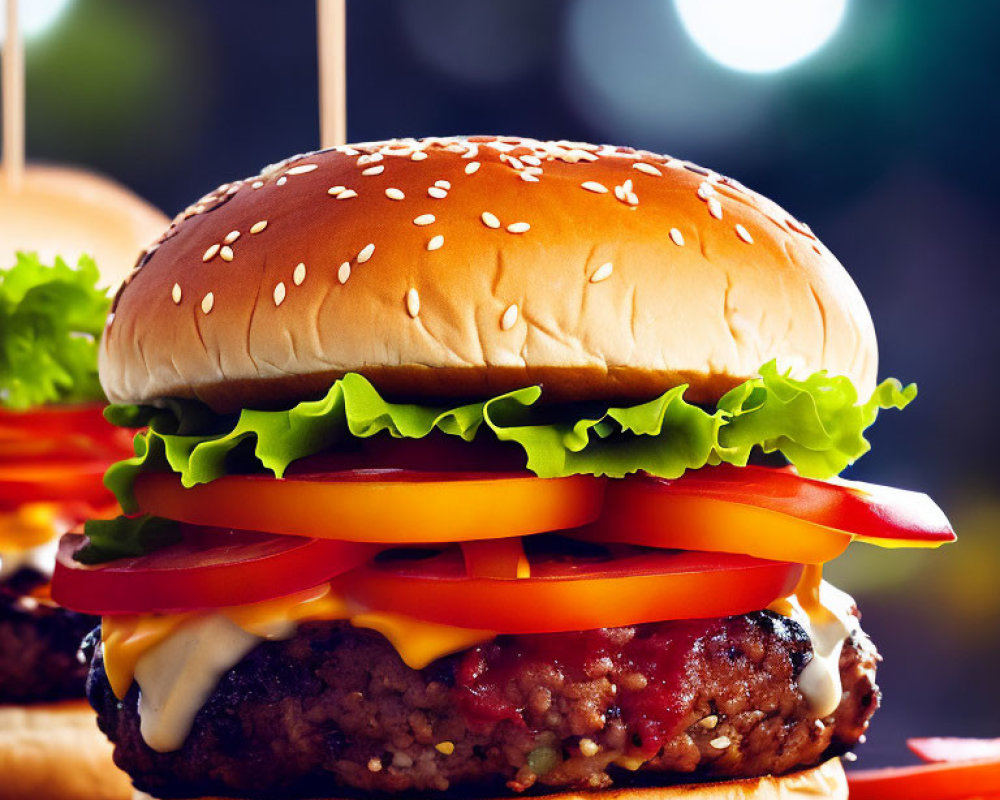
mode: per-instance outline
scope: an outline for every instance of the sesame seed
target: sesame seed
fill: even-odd
[[[233,261],[234,257],[234,250],[229,246],[227,245],[220,248],[219,254],[222,259],[227,262]]]
[[[375,176],[381,174],[385,169],[385,165],[375,165],[377,166],[369,167],[362,171],[362,176]]]
[[[434,185],[439,188],[446,190],[446,191],[451,189],[451,183],[446,180],[437,180]]]
[[[291,168],[287,170],[286,174],[295,176],[309,173],[317,169],[319,165],[313,164],[303,164]]]
[[[306,267],[304,263],[299,263],[295,268],[293,272],[293,281],[296,286],[301,286],[306,277]]]
[[[632,165],[633,169],[653,176],[661,177],[662,173],[659,169],[652,165],[644,162],[634,162]]]
[[[581,187],[589,191],[596,193],[603,194],[609,191],[603,184],[593,181],[586,181],[581,184]]]
[[[479,161],[473,161],[466,165],[465,170],[465,175],[471,175],[477,172],[481,165]]]
[[[634,206],[639,204],[639,200],[637,194],[633,191],[631,191],[626,194],[626,202],[631,205]]]
[[[542,162],[538,157],[531,155],[521,156],[521,161],[531,166],[535,167],[539,167]]]
[[[437,186],[433,186],[428,189],[427,193],[431,197],[437,199],[443,199],[447,197],[447,191]]]
[[[516,222],[508,225],[506,229],[509,233],[516,234],[524,233],[530,230],[530,224],[526,222]]]
[[[524,167],[523,163],[517,158],[512,156],[501,157],[508,162],[515,170],[522,171]]]
[[[346,191],[347,186],[339,185],[328,188],[328,194],[335,196],[340,194]]]
[[[856,753],[851,752],[847,752],[842,755],[845,761],[852,762],[857,761],[858,757]]]
[[[182,298],[182,292],[181,288],[179,284],[175,283],[172,288],[171,294],[174,303],[180,305]]]
[[[420,215],[413,220],[413,224],[420,226],[425,226],[433,224],[436,220],[435,215],[429,213]]]
[[[360,264],[366,263],[371,258],[374,253],[375,249],[374,243],[369,243],[360,251],[357,257],[357,263]]]
[[[420,309],[420,299],[418,291],[414,288],[410,288],[407,292],[405,300],[407,311],[411,318],[415,318],[419,315]]]
[[[632,179],[628,179],[623,183],[622,187],[626,194],[632,192],[634,187]]]
[[[678,169],[683,167],[684,165],[683,161],[675,158],[671,158],[666,162],[665,166],[671,169]]]
[[[376,163],[383,160],[383,155],[380,153],[373,153],[371,154],[362,155],[358,158],[357,165],[360,166]]]
[[[716,749],[722,750],[727,748],[731,745],[731,741],[729,737],[722,735],[710,741],[711,746]]]
[[[624,186],[615,186],[614,193],[617,199],[622,202],[625,202],[627,197],[626,192]]]
[[[682,232],[676,228],[671,228],[669,232],[670,238],[675,245],[680,246],[684,246],[685,242]]]
[[[282,186],[286,184],[287,182],[287,178],[286,176],[282,176],[277,179],[276,184],[278,186]]]
[[[351,273],[351,266],[349,262],[343,262],[340,266],[337,274],[338,280],[341,284],[345,284],[349,278]]]
[[[208,292],[204,297],[201,303],[201,308],[204,314],[209,314],[212,310],[214,306],[214,295],[212,292]]]
[[[754,240],[748,230],[741,224],[736,224],[735,229],[737,234],[740,239],[749,244],[753,244]]]
[[[522,171],[520,174],[521,179],[526,182],[539,182],[539,178],[537,176],[526,171]]]
[[[719,718],[716,714],[712,714],[701,719],[697,724],[704,729],[709,730],[713,729],[718,726]]]
[[[717,194],[715,189],[709,182],[705,181],[699,185],[697,192],[700,199],[704,200],[708,200],[711,195]]]
[[[207,262],[211,260],[219,252],[221,245],[219,244],[213,244],[207,249],[203,255],[203,262]]]
[[[284,282],[279,282],[275,287],[273,293],[273,297],[276,307],[281,305],[286,296],[286,287]]]
[[[708,209],[710,214],[715,218],[721,220],[723,215],[722,206],[718,199],[714,197],[710,197],[708,200]]]
[[[428,157],[427,153],[422,151],[415,151],[411,156],[411,160],[416,161],[421,161],[427,159]]]
[[[396,200],[401,200],[405,199],[405,193],[398,188],[390,187],[385,190],[385,194],[389,199]]]
[[[357,192],[353,190],[349,189],[344,191],[337,195],[336,199],[341,200],[353,198],[358,196]]]
[[[598,283],[605,280],[610,277],[613,271],[613,262],[606,262],[596,269],[589,280],[593,283]]]
[[[262,220],[255,223],[250,229],[250,234],[256,234],[260,233],[265,230],[268,224],[267,220]]]
[[[235,242],[239,238],[241,234],[238,230],[232,230],[224,239],[225,244],[231,244]]]
[[[516,324],[518,317],[518,306],[515,304],[511,304],[504,312],[501,318],[501,328],[505,331],[509,330]]]
[[[434,251],[440,249],[443,245],[444,241],[444,237],[441,235],[436,235],[429,240],[425,248],[429,251]]]
[[[264,186],[264,182],[260,180],[257,180],[252,183],[252,188],[254,189],[258,189],[263,187]]]
[[[482,212],[481,218],[484,224],[491,229],[499,229],[501,226],[500,220],[493,214],[489,212]]]
[[[453,742],[449,741],[443,741],[435,745],[435,749],[443,755],[452,755],[455,750],[455,746]]]
[[[579,749],[582,755],[589,758],[597,755],[600,749],[598,744],[591,739],[585,737],[580,740],[579,745]]]

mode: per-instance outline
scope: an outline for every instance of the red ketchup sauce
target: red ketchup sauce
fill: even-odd
[[[693,700],[692,682],[684,680],[698,651],[698,642],[719,627],[720,619],[667,622],[635,628],[604,629],[541,635],[507,636],[471,649],[464,656],[457,670],[455,687],[460,707],[472,726],[486,726],[508,720],[517,725],[527,726],[524,710],[509,699],[508,686],[533,665],[551,664],[569,681],[586,681],[605,677],[617,687],[610,713],[619,714],[633,736],[634,751],[650,758],[676,733]],[[644,685],[636,685],[635,675],[645,676]]]

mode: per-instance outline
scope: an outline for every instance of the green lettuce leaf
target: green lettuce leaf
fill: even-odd
[[[642,470],[668,479],[712,463],[746,464],[754,447],[782,453],[805,476],[829,479],[870,449],[863,431],[873,423],[880,409],[906,407],[917,391],[890,378],[878,386],[872,397],[861,403],[849,379],[819,372],[803,380],[792,379],[772,362],[761,367],[760,376],[737,387],[721,398],[715,409],[705,409],[684,400],[686,385],[674,388],[648,403],[581,414],[578,410],[539,406],[540,387],[528,387],[473,404],[444,408],[387,402],[363,376],[350,373],[334,384],[324,398],[281,411],[245,410],[235,417],[216,417],[196,403],[173,403],[164,408],[110,406],[105,415],[113,424],[148,428],[135,437],[135,456],[112,466],[104,480],[129,514],[138,511],[132,492],[133,480],[143,471],[175,471],[187,488],[235,471],[267,471],[280,478],[293,461],[331,449],[350,439],[386,434],[395,438],[421,438],[436,430],[468,441],[487,435],[519,444],[525,452],[527,468],[543,478],[585,473],[618,477]]]
[[[138,517],[120,517],[108,520],[88,520],[85,524],[86,545],[74,554],[74,560],[84,564],[92,565],[128,557],[138,557],[179,542],[181,538],[180,526],[178,522],[146,515]]]
[[[58,257],[53,265],[43,265],[34,254],[18,253],[14,266],[0,272],[0,405],[19,410],[48,403],[98,401],[104,398],[97,375],[97,348],[110,304],[107,294],[97,287],[99,276],[95,261],[83,256],[74,268]]]

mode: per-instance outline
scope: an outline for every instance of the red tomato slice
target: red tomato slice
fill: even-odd
[[[608,483],[604,512],[598,522],[584,533],[585,538],[662,547],[745,553],[762,558],[790,560],[801,563],[822,563],[838,556],[854,538],[885,546],[935,546],[955,540],[954,532],[940,508],[924,494],[870,484],[842,481],[829,482],[802,478],[789,469],[721,465],[688,472],[673,481],[641,475]]]
[[[283,596],[323,583],[371,558],[378,549],[359,544],[222,529],[185,529],[183,541],[141,557],[121,559],[96,566],[84,565],[74,560],[72,555],[86,544],[85,536],[67,533],[61,541],[53,581],[53,598],[58,604],[75,611],[99,615],[166,613],[248,604]]]
[[[748,556],[697,552],[659,552],[619,545],[614,555],[593,558],[549,556],[529,557],[532,577],[512,580],[468,576],[460,548],[452,546],[423,558],[390,560],[378,559],[343,576],[337,583],[348,597],[371,609],[402,613],[430,622],[513,634],[585,630],[603,627],[615,627],[654,621],[725,616],[759,610],[792,591],[803,570],[802,565],[759,560]]]
[[[850,791],[850,800],[970,800],[974,798],[985,798],[1000,795],[1000,760],[996,759],[930,764],[917,766],[874,770],[851,771],[847,772]]]
[[[595,520],[601,508],[604,481],[587,475],[545,480],[528,475],[488,475],[473,473],[426,473],[384,469],[301,475],[280,480],[267,476],[227,476],[206,484],[184,489],[177,475],[158,473],[142,474],[135,483],[135,497],[142,512],[199,525],[266,531],[274,533],[351,541],[401,544],[503,538],[571,528]]]
[[[114,501],[114,496],[103,486],[103,475],[110,463],[103,461],[79,462],[32,463],[17,465],[0,465],[0,508],[14,508],[27,502],[81,502],[106,505]]]
[[[990,759],[1000,761],[1000,739],[983,739],[940,737],[931,738],[912,738],[907,740],[907,746],[926,763],[951,762]]]

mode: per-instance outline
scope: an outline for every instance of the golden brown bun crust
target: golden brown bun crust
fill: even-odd
[[[298,156],[245,181],[224,185],[181,215],[122,290],[102,345],[100,378],[113,402],[146,402],[167,396],[200,398],[219,410],[288,402],[320,393],[347,370],[364,373],[385,393],[412,397],[479,396],[541,382],[549,399],[645,399],[681,382],[690,382],[693,401],[712,400],[774,358],[800,376],[821,369],[849,376],[863,395],[873,388],[878,358],[870,315],[856,287],[835,257],[803,225],[766,199],[717,174],[667,157],[621,148],[478,137],[370,144]]]
[[[848,800],[848,788],[845,774],[838,759],[832,759],[817,767],[776,777],[772,776],[716,783],[695,784],[669,787],[624,788],[592,792],[563,792],[540,796],[543,800],[647,800],[803,800],[807,798],[830,800]],[[137,791],[133,800],[148,800],[150,796]],[[517,795],[513,795],[503,800],[516,800]],[[224,800],[221,798],[203,798],[200,800]]]
[[[37,252],[46,263],[58,254],[73,265],[81,254],[93,255],[101,271],[103,285],[115,288],[127,275],[144,249],[159,236],[168,221],[164,215],[129,190],[99,175],[71,168],[30,165],[25,172],[21,192],[12,195],[0,184],[0,264],[5,268],[11,265],[17,251]]]
[[[93,710],[83,701],[32,706],[0,706],[0,800],[130,800],[133,791],[130,779],[116,768],[112,760],[112,746],[98,729]]]

